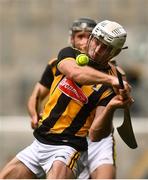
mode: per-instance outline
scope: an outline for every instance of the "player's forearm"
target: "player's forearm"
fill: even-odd
[[[89,136],[92,141],[99,141],[103,138],[107,137],[111,132],[113,127],[112,128],[112,123],[113,115],[115,110],[112,106],[108,105],[99,116],[95,118],[90,128],[89,132]]]
[[[37,111],[38,101],[39,99],[37,94],[32,94],[29,99],[28,102],[27,106],[29,115],[31,116],[32,119],[34,115],[35,116],[36,116],[38,112]]]
[[[114,77],[101,72],[94,69],[90,67],[86,66],[85,67],[81,67],[81,68],[76,71],[78,72],[76,72],[71,75],[73,80],[74,80],[79,83],[83,85],[99,84],[105,84],[112,85],[112,81]]]
[[[29,114],[31,117],[36,116],[38,116],[40,112],[38,112],[40,108],[40,106],[42,102],[48,94],[50,90],[45,87],[39,83],[37,83],[34,88],[32,93],[28,101],[28,104],[27,105]]]
[[[40,91],[40,85],[41,84],[37,83],[34,88],[30,97],[29,96],[28,104],[27,105],[29,114],[31,117],[32,118],[34,117],[32,116],[37,116],[38,112],[36,111],[38,111],[39,101],[41,95],[39,94],[41,94]]]
[[[65,75],[69,78],[74,80],[76,82],[83,85],[99,84],[107,84],[112,85],[115,77],[109,75],[101,72],[92,68],[88,66],[84,66],[82,67],[77,65],[75,61],[76,60],[62,60],[58,66],[59,70]]]

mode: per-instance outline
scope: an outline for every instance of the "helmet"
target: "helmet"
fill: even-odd
[[[126,38],[127,34],[123,27],[119,24],[115,22],[107,20],[106,20],[97,24],[93,30],[91,34],[91,38],[94,37],[96,38],[105,44],[111,47],[112,47],[112,51],[110,53],[110,59],[115,56],[121,51],[126,40]]]
[[[94,27],[95,27],[97,23],[93,20],[89,18],[80,18],[76,20],[75,20],[72,25],[70,29],[70,34],[74,33],[72,32],[83,31],[83,30],[86,31],[92,32],[92,31]]]

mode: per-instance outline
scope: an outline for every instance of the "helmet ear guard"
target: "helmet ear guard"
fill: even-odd
[[[128,49],[128,46],[126,46],[120,49],[117,49],[116,52],[115,52],[113,57],[117,56],[122,50]]]
[[[110,59],[116,56],[120,53],[122,49],[118,49],[114,50],[114,51],[111,56]]]

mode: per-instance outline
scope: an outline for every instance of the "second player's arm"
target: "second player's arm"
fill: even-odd
[[[38,82],[35,86],[31,95],[29,98],[27,106],[29,114],[32,120],[31,121],[31,125],[33,129],[37,127],[39,117],[40,113],[39,108],[41,107],[39,107],[41,103],[48,94],[49,93],[49,89],[44,86]]]

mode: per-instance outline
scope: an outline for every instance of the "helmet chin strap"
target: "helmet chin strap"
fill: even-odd
[[[120,49],[123,49],[121,50],[128,49],[128,46],[126,46]]]

